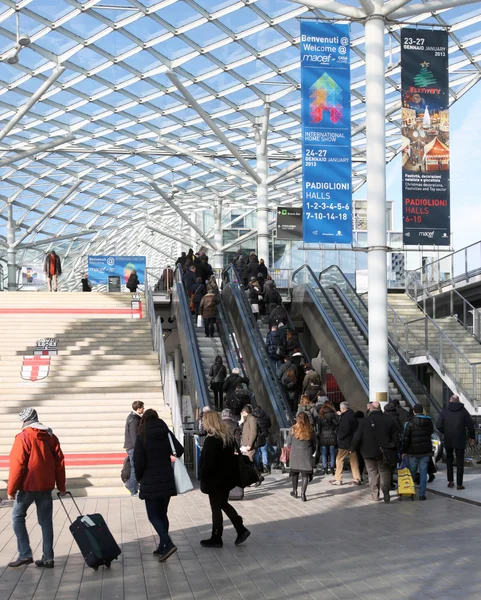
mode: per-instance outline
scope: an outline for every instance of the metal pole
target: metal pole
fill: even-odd
[[[267,139],[270,107],[267,103],[264,108],[264,114],[261,126],[256,129],[257,173],[261,181],[257,185],[257,245],[258,259],[263,258],[268,269],[270,264],[269,255],[268,211],[268,154]]]
[[[63,137],[56,138],[48,143],[42,144],[31,149],[12,155],[0,160],[0,167],[3,167],[24,159],[36,154],[40,154],[48,151],[56,147],[64,144],[75,139],[75,135],[71,134]]]
[[[374,0],[375,12],[366,19],[365,32],[366,83],[367,186],[368,259],[368,298],[369,314],[376,317],[369,319],[369,397],[371,401],[388,401],[388,339],[387,264],[386,215],[385,119],[384,17],[380,14],[383,4],[383,0]]]
[[[13,203],[9,202],[8,207],[7,241],[8,247],[7,253],[8,275],[8,291],[17,291],[16,262],[15,239],[15,222],[13,216]]]
[[[214,268],[219,269],[223,269],[223,258],[222,245],[223,241],[222,218],[222,201],[220,198],[218,202],[214,209],[214,224],[215,222],[214,241],[217,248],[214,254],[213,263]]]

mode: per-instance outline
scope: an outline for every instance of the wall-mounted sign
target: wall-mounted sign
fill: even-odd
[[[350,31],[348,25],[340,24],[307,22],[302,21],[300,38],[301,56],[302,138],[303,182],[303,242],[351,244],[352,240],[352,182],[351,149],[350,64]]]
[[[278,207],[277,212],[277,222],[276,227],[278,239],[299,241],[303,239],[302,233],[303,223],[303,212],[302,208],[294,208]]]
[[[131,272],[135,269],[141,285],[145,282],[146,256],[88,256],[88,271],[89,279],[91,284],[101,284],[108,285],[108,276],[119,276],[121,280],[121,284],[126,284]]]
[[[450,245],[450,178],[448,42],[448,32],[442,31],[403,28],[401,32],[402,102],[402,163],[403,185],[403,240],[405,245]]]

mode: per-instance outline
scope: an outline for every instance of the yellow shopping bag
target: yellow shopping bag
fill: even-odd
[[[404,460],[398,468],[398,493],[400,498],[403,496],[411,496],[411,499],[414,500],[415,490],[414,482],[412,478],[410,470],[407,466],[406,462]]]

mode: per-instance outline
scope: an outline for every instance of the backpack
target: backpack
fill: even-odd
[[[233,396],[230,400],[228,404],[230,409],[235,415],[239,415],[244,405],[251,403],[251,397],[249,391],[241,388],[236,390]]]
[[[121,471],[121,479],[123,483],[125,483],[130,479],[131,473],[131,465],[129,456],[127,456],[124,461]]]
[[[266,434],[262,431],[256,417],[257,426],[257,430],[256,439],[254,443],[254,448],[259,448],[263,446],[267,443],[267,439]]]
[[[288,390],[292,390],[296,387],[297,383],[297,377],[294,369],[291,368],[286,371],[282,377],[281,382],[284,388]]]

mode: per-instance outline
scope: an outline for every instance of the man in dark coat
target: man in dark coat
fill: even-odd
[[[337,432],[337,439],[338,451],[336,459],[336,464],[335,479],[329,482],[333,485],[342,485],[342,476],[345,459],[348,455],[353,479],[353,484],[360,485],[361,481],[361,476],[359,468],[358,456],[356,452],[351,452],[351,446],[353,437],[358,427],[358,421],[353,411],[350,407],[348,402],[345,401],[340,404],[340,417]]]
[[[141,401],[134,401],[132,405],[132,411],[127,417],[125,426],[124,447],[130,459],[131,471],[130,479],[125,483],[125,487],[129,490],[132,496],[138,496],[138,483],[135,475],[134,460],[134,450],[137,436],[142,414],[144,413],[144,403]]]
[[[282,345],[282,341],[280,333],[278,331],[277,325],[273,325],[268,333],[266,337],[266,346],[267,352],[270,358],[275,361],[279,361],[283,359],[278,352],[278,348]]]
[[[464,458],[466,443],[466,432],[468,435],[470,444],[474,446],[475,438],[475,427],[472,419],[457,395],[451,396],[449,406],[442,411],[439,417],[437,424],[439,431],[444,434],[444,446],[446,450],[446,456],[448,487],[454,487],[454,475],[453,471],[454,453],[454,449],[456,452],[457,489],[462,490],[466,488],[463,484],[464,466]]]
[[[382,412],[379,402],[372,402],[369,412],[364,419],[360,422],[352,441],[351,448],[352,452],[360,450],[368,471],[369,483],[371,491],[371,500],[378,502],[380,490],[383,494],[383,498],[386,503],[390,502],[390,492],[392,480],[392,467],[397,461],[397,449],[396,445],[397,439],[394,423],[390,417]]]
[[[256,465],[260,470],[262,468],[264,472],[270,473],[270,469],[268,455],[268,447],[267,443],[269,430],[271,428],[272,424],[271,420],[268,414],[264,411],[259,404],[254,410],[252,414],[256,418],[258,427],[261,432],[261,436],[259,436],[256,443],[257,449],[254,458]],[[260,466],[262,461],[262,467]]]
[[[431,417],[424,415],[424,410],[422,404],[416,404],[413,408],[413,416],[406,424],[403,435],[403,445],[402,449],[403,457],[407,455],[409,462],[409,467],[414,482],[418,468],[420,475],[420,483],[419,500],[426,500],[426,489],[429,463],[433,454],[432,444],[432,440],[431,436],[434,431],[434,426]]]
[[[249,382],[249,378],[240,376],[240,368],[234,368],[229,376],[224,380],[223,392],[227,395],[225,400],[227,408],[231,408],[233,398],[234,398],[237,386],[238,385],[243,383],[248,384]],[[234,413],[240,415],[240,410],[239,413]]]
[[[251,278],[253,277],[257,279],[257,278],[259,271],[259,263],[256,257],[254,256],[250,256],[247,266],[248,277]]]
[[[287,313],[285,308],[280,304],[270,312],[269,317],[269,327],[272,327],[272,325],[279,325],[281,322],[285,324],[287,323]]]
[[[401,425],[402,429],[404,429],[404,425],[405,425],[409,418],[409,413],[406,409],[401,406],[399,399],[393,399],[391,402],[392,404],[396,409]]]
[[[193,286],[196,281],[196,271],[194,266],[191,266],[187,271],[184,276],[183,278],[183,282],[186,290],[189,296],[192,294],[192,290]]]

